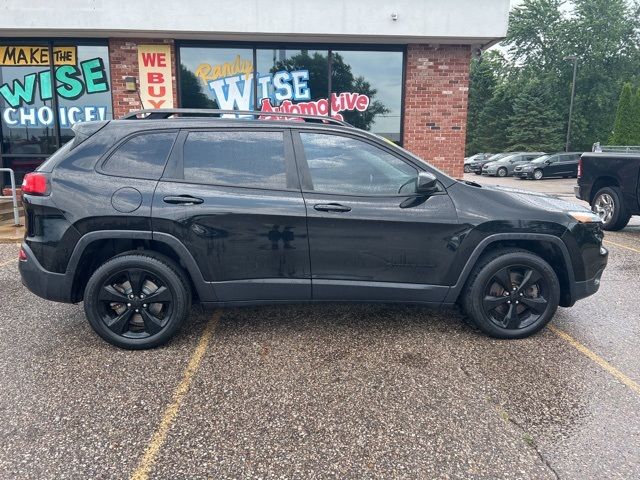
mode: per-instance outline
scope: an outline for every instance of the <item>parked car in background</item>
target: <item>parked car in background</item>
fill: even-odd
[[[514,173],[516,167],[532,160],[546,154],[543,152],[517,152],[496,161],[492,161],[486,164],[482,168],[482,175],[505,177]]]
[[[605,230],[613,231],[623,229],[628,223],[632,215],[640,215],[640,152],[632,152],[627,153],[599,152],[589,152],[582,154],[578,169],[578,182],[574,188],[576,197],[590,203],[592,210],[600,216]]]
[[[482,162],[487,160],[494,154],[490,153],[478,153],[469,157],[465,158],[464,163],[464,173],[469,173],[471,170],[470,165],[476,162]]]
[[[539,157],[526,164],[516,166],[513,175],[522,179],[533,179],[538,180],[548,177],[561,177],[566,178],[573,177],[577,177],[578,165],[582,152],[559,152],[561,153],[550,154]]]
[[[500,153],[496,154],[490,155],[482,159],[477,159],[473,162],[469,162],[469,172],[472,172],[478,175],[482,174],[482,168],[486,163],[500,159],[504,157],[513,154],[511,153]]]

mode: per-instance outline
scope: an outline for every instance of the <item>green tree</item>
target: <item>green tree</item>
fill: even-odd
[[[467,147],[466,151],[467,155],[472,155],[481,151],[482,142],[480,136],[481,125],[480,118],[485,107],[495,94],[496,87],[498,83],[498,74],[502,69],[504,60],[501,54],[497,51],[488,52],[481,58],[472,60],[470,68],[470,80],[467,123]]]
[[[566,130],[573,70],[572,62],[564,60],[568,55],[578,55],[578,69],[572,125],[571,146],[577,150],[589,150],[595,141],[606,142],[611,133],[615,118],[619,94],[625,82],[640,84],[640,4],[635,0],[523,0],[510,14],[509,31],[501,49],[507,57],[495,74],[498,81],[492,97],[481,105],[472,105],[470,92],[470,118],[480,118],[476,132],[470,124],[469,146],[481,150],[497,150],[505,138],[501,132],[489,130],[505,124],[505,115],[510,115],[507,103],[520,97],[517,85],[525,86],[532,80],[539,80],[544,86],[545,96],[544,117],[559,119],[564,134]],[[510,126],[510,137],[524,139],[527,135],[517,133],[518,125],[509,118],[506,123]],[[493,141],[480,148],[479,143]],[[541,140],[534,144],[547,143]]]
[[[616,113],[614,125],[614,129],[609,141],[615,145],[632,145],[635,140],[635,120],[634,116],[636,108],[636,104],[631,83],[625,83],[621,92]]]
[[[634,98],[633,111],[633,117],[632,140],[632,144],[637,146],[640,145],[640,89],[639,87]]]
[[[549,96],[544,84],[536,79],[528,81],[518,93],[513,102],[513,114],[510,118],[510,123],[507,129],[507,138],[511,151],[523,150],[544,151],[550,152],[561,150],[563,145],[562,132],[562,122],[554,110],[548,108]]]

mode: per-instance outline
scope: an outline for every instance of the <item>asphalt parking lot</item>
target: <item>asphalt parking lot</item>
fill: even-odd
[[[165,348],[140,352],[122,351],[99,340],[86,322],[81,305],[54,304],[33,296],[20,283],[16,259],[18,244],[0,245],[0,478],[6,478],[520,478],[640,478],[640,301],[640,223],[637,218],[623,231],[605,235],[611,257],[599,292],[568,309],[560,308],[550,328],[519,342],[489,339],[466,324],[458,311],[437,312],[414,306],[275,306],[202,312],[195,308],[186,329]],[[471,180],[545,191],[571,198],[574,180],[523,181],[470,176]]]

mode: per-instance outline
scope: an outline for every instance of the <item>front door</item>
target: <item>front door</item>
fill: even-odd
[[[169,165],[155,192],[153,207],[153,235],[170,234],[183,242],[197,263],[205,279],[213,288],[217,301],[241,301],[250,300],[273,301],[309,300],[311,296],[310,270],[305,207],[298,181],[289,130],[272,130],[248,127],[244,129],[206,129],[181,132]]]
[[[313,299],[321,300],[405,301],[440,302],[449,288],[443,285],[444,276],[456,250],[446,243],[459,229],[455,208],[444,188],[427,198],[415,196],[415,180],[419,167],[390,149],[364,138],[334,133],[301,130],[294,134],[294,141],[307,209],[312,279]]]

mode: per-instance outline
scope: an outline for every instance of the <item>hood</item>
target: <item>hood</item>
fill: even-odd
[[[516,203],[524,204],[528,206],[535,207],[549,211],[563,212],[574,211],[583,211],[590,212],[590,209],[582,205],[561,198],[557,196],[510,187],[498,186],[483,186],[482,188],[489,191],[504,193],[510,197]]]

